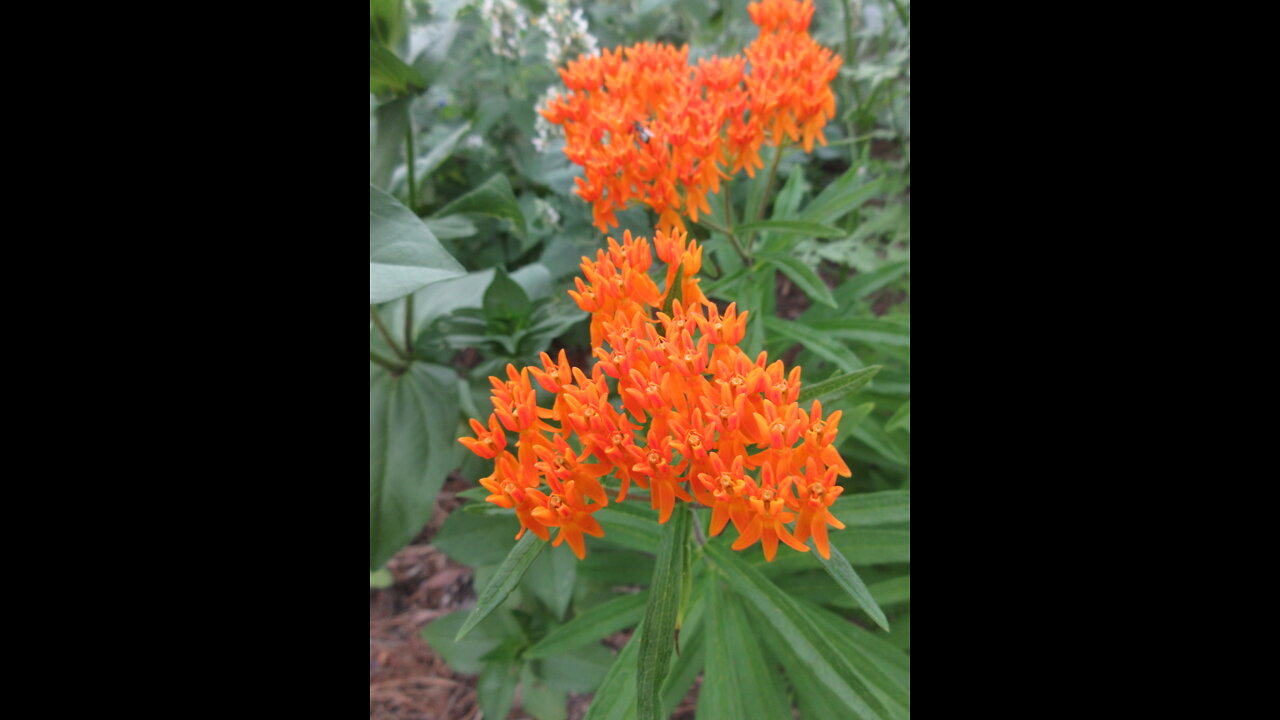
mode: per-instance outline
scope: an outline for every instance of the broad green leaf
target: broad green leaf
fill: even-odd
[[[690,510],[682,505],[678,505],[662,531],[662,539],[658,549],[654,575],[643,621],[645,630],[641,638],[637,663],[637,717],[641,720],[657,720],[660,709],[660,690],[667,673],[674,647],[674,634],[679,606],[685,544],[689,530]]]
[[[457,443],[455,431],[459,416],[456,394],[452,386],[444,387],[421,362],[396,377],[379,367],[370,365],[370,570],[380,569],[391,556],[415,537],[431,517],[434,498],[446,475],[455,465]]]
[[[882,188],[882,178],[866,181],[858,173],[863,167],[855,164],[842,176],[830,184],[801,211],[797,219],[815,223],[829,224],[841,218],[881,192]]]
[[[458,127],[424,156],[415,161],[415,176],[420,181],[425,178],[450,156],[457,144],[471,128],[471,124],[468,120]]]
[[[900,490],[866,493],[843,494],[831,505],[830,510],[835,517],[848,526],[868,526],[910,522],[910,491]]]
[[[759,635],[766,644],[771,655],[782,668],[795,692],[795,703],[798,707],[802,720],[836,718],[844,718],[849,714],[834,691],[823,684],[809,669],[792,648],[791,643],[770,625],[761,619],[758,612],[752,612],[754,626],[760,628]]]
[[[521,664],[512,662],[495,662],[486,664],[477,681],[476,695],[484,718],[506,718],[513,703],[515,688],[520,676]]]
[[[451,202],[433,214],[433,218],[462,213],[475,214],[510,220],[514,223],[518,234],[522,236],[526,233],[525,219],[506,176],[498,172],[479,186]]]
[[[475,235],[478,231],[475,225],[464,216],[456,215],[442,218],[427,218],[422,221],[433,233],[440,240],[458,239]]]
[[[764,329],[774,335],[779,335],[793,342],[801,344],[806,349],[831,362],[849,374],[864,368],[861,361],[849,348],[802,324],[788,321],[771,315],[763,319]]]
[[[440,655],[454,671],[469,674],[478,674],[485,666],[484,658],[502,646],[521,637],[521,629],[509,611],[501,610],[491,615],[463,640],[457,642],[454,638],[457,630],[466,620],[468,612],[463,609],[438,618],[422,629],[421,635],[428,645]]]
[[[404,13],[404,0],[370,0],[370,36],[371,42],[375,40],[384,46],[390,47],[399,43],[406,31],[408,23]]]
[[[475,607],[457,634],[455,640],[460,640],[491,612],[498,607],[518,584],[529,566],[548,543],[530,532],[526,532],[511,551],[495,575],[479,596]]]
[[[377,127],[375,144],[371,151],[370,164],[370,183],[384,190],[389,190],[392,176],[396,167],[401,161],[402,155],[401,151],[409,124],[409,108],[412,98],[408,97],[401,97],[381,105],[375,111]]]
[[[455,512],[450,514],[432,540],[432,544],[439,550],[457,562],[474,567],[500,564],[510,551],[520,526],[514,515],[502,516],[464,512]],[[493,506],[483,502],[469,504],[463,507],[478,506]]]
[[[804,263],[793,257],[774,253],[758,253],[758,258],[777,267],[801,288],[811,299],[833,307],[837,307],[835,300],[825,283],[815,271]]]
[[[885,708],[857,675],[853,667],[803,614],[795,601],[732,551],[714,542],[704,545],[705,553],[723,573],[732,588],[744,598],[787,642],[803,664],[828,688],[836,695],[849,711],[861,718],[886,718]]]
[[[885,432],[892,432],[899,428],[903,429],[910,434],[910,400],[908,400],[886,421],[885,428]]]
[[[385,95],[389,94],[404,95],[414,92],[420,92],[426,88],[425,81],[417,70],[403,62],[392,52],[371,39],[369,44],[370,76],[369,90],[376,95]]]
[[[370,271],[370,304],[379,304],[404,296],[432,283],[464,275],[466,270],[440,244],[432,233],[415,214],[390,195],[370,184],[369,189],[370,223],[369,249]]]
[[[602,644],[589,644],[578,648],[572,653],[532,661],[539,676],[552,688],[570,692],[583,693],[596,692],[611,669],[616,664],[613,652]],[[634,682],[632,684],[632,705],[634,705]],[[631,668],[634,670],[634,659]]]
[[[537,643],[524,652],[524,657],[534,659],[559,655],[598,640],[638,623],[643,616],[648,594],[647,590],[638,593],[620,596],[588,610],[561,625],[557,626]]]
[[[505,327],[513,331],[523,326],[533,312],[529,297],[519,285],[513,281],[504,268],[500,266],[496,268],[495,276],[484,294],[482,309],[486,318],[492,327]]]
[[[828,238],[845,236],[846,231],[825,224],[796,220],[776,219],[744,223],[734,227],[734,232],[740,236],[748,232],[759,231],[765,231],[778,234]]]
[[[389,587],[394,584],[395,578],[388,569],[384,567],[378,570],[370,572],[370,588],[375,589],[383,589]]]
[[[560,689],[553,688],[536,678],[531,669],[531,664],[525,663],[521,678],[521,705],[524,712],[531,714],[538,720],[567,720],[567,692]]]
[[[877,604],[866,586],[837,547],[829,546],[830,558],[825,558],[817,551],[815,542],[811,539],[809,545],[818,561],[831,576],[884,631],[889,631],[889,624],[883,612]]]
[[[901,346],[910,346],[910,325],[873,318],[860,318],[843,317],[839,318],[812,320],[806,324],[825,335],[841,339]]]
[[[879,365],[874,365],[853,372],[841,374],[817,383],[803,384],[797,400],[802,404],[807,404],[814,400],[827,402],[855,392],[865,386],[883,367]]]

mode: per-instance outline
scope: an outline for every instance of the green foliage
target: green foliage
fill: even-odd
[[[483,502],[489,491],[473,486],[431,541],[441,552],[475,569],[476,607],[432,621],[422,635],[455,671],[476,675],[484,717],[504,717],[515,702],[539,720],[564,720],[568,693],[594,693],[588,719],[668,717],[699,677],[698,718],[793,717],[909,718],[910,582],[910,41],[908,2],[869,0],[863,3],[818,3],[812,35],[845,58],[835,84],[838,116],[825,127],[827,146],[761,148],[765,169],[725,184],[708,217],[689,227],[704,245],[702,289],[710,298],[749,313],[744,350],[803,367],[802,406],[821,399],[825,416],[841,411],[837,449],[853,471],[831,512],[848,527],[830,531],[831,558],[783,549],[771,564],[756,551],[732,552],[726,536],[692,544],[689,524],[706,533],[709,513],[680,508],[667,525],[659,525],[643,494],[594,513],[606,536],[589,539],[585,561],[528,533],[517,543],[514,512]],[[457,444],[467,418],[489,416],[489,377],[564,347],[576,365],[591,352],[584,314],[566,294],[581,259],[604,245],[573,180],[582,173],[539,123],[535,107],[560,78],[546,59],[546,37],[531,21],[495,43],[479,2],[370,0],[370,588],[393,583],[384,563],[427,525],[437,490],[451,470],[473,482],[493,469]],[[756,36],[744,3],[711,4],[643,0],[637,3],[577,3],[602,48],[642,41],[690,43],[692,57],[735,52]],[[617,214],[624,230],[652,238],[654,216],[634,206]],[[601,641],[629,629],[632,637],[616,653]],[[547,3],[516,0],[531,18],[545,14]]]

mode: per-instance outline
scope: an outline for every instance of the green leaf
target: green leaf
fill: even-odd
[[[632,549],[652,553],[661,540],[661,530],[656,521],[657,517],[656,512],[643,509],[631,503],[614,503],[593,513],[593,517],[600,523],[605,532],[603,540]]]
[[[370,183],[382,189],[389,190],[392,175],[396,167],[401,161],[401,151],[409,124],[409,107],[412,101],[411,97],[402,97],[379,106],[375,111],[376,121],[376,135],[375,146],[371,149],[370,166]]]
[[[417,70],[403,62],[392,52],[371,39],[369,45],[370,71],[370,81],[369,90],[376,95],[384,95],[389,94],[404,95],[425,90],[426,86],[425,81]]]
[[[879,365],[874,365],[850,373],[837,375],[821,382],[810,384],[803,384],[797,400],[802,404],[807,404],[814,400],[826,402],[840,398],[857,391],[866,385],[883,367]]]
[[[455,431],[459,416],[455,391],[440,384],[425,364],[417,363],[396,378],[378,366],[370,366],[370,571],[383,566],[391,556],[415,537],[432,516],[434,498],[446,475],[455,465],[457,443]]]
[[[465,238],[476,234],[478,230],[472,222],[463,216],[458,215],[441,218],[429,218],[422,220],[438,239],[445,240]]]
[[[835,299],[821,277],[810,267],[794,257],[770,253],[759,253],[756,257],[777,267],[801,288],[811,299],[833,307],[837,307]]]
[[[511,613],[505,610],[501,610],[491,615],[463,640],[455,642],[454,637],[458,628],[465,622],[468,613],[464,611],[455,611],[437,619],[422,629],[421,635],[428,645],[440,655],[454,671],[469,674],[479,674],[486,664],[484,659],[500,647],[518,640],[521,636],[520,628]]]
[[[830,546],[830,558],[824,558],[816,549],[816,545],[811,537],[809,544],[819,562],[830,575],[868,614],[877,625],[887,632],[890,628],[886,617],[863,582],[837,547]]]
[[[457,144],[471,128],[471,122],[467,120],[425,155],[415,161],[415,176],[420,181],[425,178],[450,156]]]
[[[531,671],[530,665],[526,663],[521,678],[522,709],[539,720],[567,720],[567,692],[563,690],[554,688],[538,680]]]
[[[910,563],[910,531],[869,528],[848,527],[845,529],[832,532],[829,537],[831,545],[840,549],[851,564],[856,566],[890,563]]]
[[[439,550],[457,562],[473,567],[499,564],[509,552],[520,526],[514,516],[497,516],[467,512],[455,512],[450,514],[432,540],[432,544]],[[495,507],[482,502],[468,504],[463,507]]]
[[[859,318],[842,317],[829,319],[820,319],[807,322],[810,327],[828,336],[842,339],[899,346],[910,346],[910,325],[906,324],[871,318]]]
[[[642,586],[647,584],[652,578],[654,555],[628,550],[618,550],[603,544],[587,555],[585,559],[578,564],[578,576],[605,587],[628,586]]]
[[[557,626],[537,643],[524,652],[524,658],[535,659],[559,655],[598,640],[638,623],[642,618],[649,594],[647,590],[638,593],[620,596],[588,610],[562,625]]]
[[[598,688],[584,720],[624,720],[629,713],[635,713],[637,692],[636,678],[640,641],[644,628],[643,620],[624,646]]]
[[[522,328],[531,316],[533,311],[529,297],[521,287],[513,281],[504,268],[500,266],[496,269],[494,277],[483,297],[483,312],[490,325],[496,328],[505,328],[509,333]]]
[[[857,675],[851,663],[827,641],[823,635],[801,611],[797,602],[730,550],[714,542],[704,545],[704,552],[724,574],[731,587],[749,603],[787,642],[803,664],[818,680],[835,694],[848,710],[859,717],[883,719],[887,716],[883,705]]]
[[[858,172],[863,166],[855,165],[842,176],[830,184],[801,211],[798,220],[816,223],[829,224],[841,218],[881,192],[883,183],[881,177],[864,183]]]
[[[475,214],[510,220],[514,223],[518,234],[522,237],[526,232],[525,219],[506,176],[498,172],[479,186],[451,202],[433,214],[433,218],[462,213]]]
[[[910,575],[904,575],[871,584],[868,589],[878,605],[885,606],[910,602]]]
[[[370,571],[370,589],[383,589],[389,587],[394,584],[395,578],[388,569],[385,567],[375,571]]]
[[[608,674],[616,664],[612,651],[603,645],[593,644],[579,647],[572,653],[533,661],[541,678],[552,688],[579,693],[597,692],[597,698],[601,697],[598,690]],[[634,707],[634,683],[631,683],[632,705]],[[634,676],[634,658],[631,667]]]
[[[707,596],[707,659],[703,685],[698,698],[697,717],[705,720],[720,718],[790,718],[790,709],[777,683],[776,676],[762,652],[758,635],[736,597],[720,588],[719,580],[713,580]]]
[[[892,432],[901,427],[910,433],[910,400],[908,400],[886,421],[885,428],[885,432]]]
[[[848,526],[869,526],[910,522],[910,490],[896,490],[867,493],[843,494],[831,505],[830,510],[835,517]]]
[[[862,680],[876,692],[876,696],[889,708],[891,717],[905,718],[909,710],[910,698],[910,661],[907,657],[887,643],[835,614],[816,605],[800,600],[798,605],[806,616],[852,665]]]
[[[674,633],[680,599],[681,577],[684,554],[683,545],[689,532],[689,509],[680,504],[663,529],[649,599],[643,621],[644,630],[639,649],[637,683],[637,716],[639,720],[657,720],[660,709],[660,690],[669,666],[674,646]]]
[[[846,235],[844,230],[824,224],[797,220],[776,219],[750,222],[735,226],[734,232],[740,236],[753,231],[764,231],[781,234],[828,238],[839,237]]]
[[[763,323],[766,330],[773,335],[779,335],[793,342],[801,344],[804,348],[833,363],[846,372],[853,373],[865,367],[851,349],[800,323],[792,322],[773,316],[764,317]]]
[[[910,267],[910,261],[907,260],[887,265],[869,273],[859,273],[842,284],[837,293],[840,297],[855,300],[861,299],[884,287],[909,271]]]
[[[563,544],[559,547],[554,547],[545,552],[533,563],[526,575],[524,587],[532,591],[547,607],[558,621],[562,621],[573,594],[578,560],[567,545]]]
[[[440,244],[432,233],[415,214],[390,195],[371,184],[369,189],[370,223],[369,249],[370,271],[370,304],[379,304],[402,297],[432,283],[464,275],[466,270]]]
[[[521,663],[488,663],[480,674],[477,683],[476,693],[484,718],[506,718],[513,703],[515,687],[520,676]]]
[[[526,570],[548,543],[530,532],[526,532],[510,553],[479,597],[476,605],[454,639],[459,641],[500,604],[519,583]]]

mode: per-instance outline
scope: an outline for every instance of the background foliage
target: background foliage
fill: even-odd
[[[757,552],[734,554],[720,537],[689,558],[690,590],[676,654],[654,688],[665,717],[702,672],[698,714],[704,717],[788,717],[792,705],[806,717],[906,717],[909,705],[910,591],[910,3],[867,0],[861,3],[818,2],[811,34],[846,59],[836,83],[839,116],[826,129],[828,146],[783,154],[773,195],[766,199],[764,173],[729,185],[738,217],[752,217],[764,201],[766,224],[736,228],[756,236],[749,268],[716,228],[728,224],[718,201],[707,224],[689,226],[705,245],[703,292],[752,313],[743,348],[802,365],[806,384],[880,365],[870,382],[823,402],[844,412],[839,449],[854,472],[834,512],[849,528],[831,533],[832,542],[864,584],[884,624],[812,553],[789,553],[766,565]],[[503,16],[503,3],[370,1],[370,571],[376,571],[428,522],[435,493],[452,469],[473,480],[492,470],[457,443],[465,419],[489,414],[489,377],[510,362],[523,367],[541,351],[565,347],[576,364],[587,364],[586,316],[566,295],[580,258],[604,244],[586,204],[572,193],[576,169],[534,109],[558,78],[537,20],[554,8],[529,0]],[[459,672],[477,673],[485,717],[504,717],[520,685],[525,710],[543,720],[565,717],[566,692],[596,692],[589,718],[626,717],[637,713],[637,691],[653,678],[638,677],[639,630],[617,656],[597,640],[641,623],[654,576],[664,531],[647,508],[629,501],[597,512],[606,534],[579,563],[566,547],[541,549],[512,593],[459,642],[454,640],[468,613],[446,615],[425,630],[426,640]],[[642,41],[689,43],[693,57],[735,52],[755,36],[744,2],[678,3],[640,1],[587,3],[583,16],[601,48]],[[451,516],[434,541],[439,549],[476,570],[476,588],[486,588],[510,553],[518,524],[510,513],[484,504],[478,488],[471,503]],[[617,215],[624,229],[651,238],[653,217],[635,207]],[[689,519],[705,526],[709,512]]]

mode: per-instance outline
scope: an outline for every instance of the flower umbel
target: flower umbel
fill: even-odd
[[[592,515],[610,502],[600,478],[613,473],[622,481],[615,502],[624,500],[632,483],[647,491],[661,523],[667,522],[678,499],[712,508],[711,536],[718,535],[731,521],[739,536],[732,548],[740,551],[760,541],[766,558],[772,561],[780,541],[802,552],[811,535],[820,554],[829,556],[827,526],[844,527],[828,510],[841,491],[835,479],[851,473],[835,448],[840,412],[823,417],[820,402],[807,411],[799,407],[800,368],[786,372],[781,360],[770,364],[766,352],[750,359],[739,347],[748,317],[731,304],[722,312],[702,294],[696,274],[701,264],[701,247],[682,230],[656,231],[653,243],[627,233],[581,263],[583,274],[570,294],[582,309],[592,312],[591,333],[595,362],[589,373],[570,365],[563,349],[555,359],[543,352],[540,367],[506,368],[506,379],[492,377],[494,413],[485,422],[470,420],[475,435],[459,441],[482,458],[495,460],[494,474],[480,480],[492,504],[515,510],[522,528],[548,540],[550,528],[559,528],[553,545],[567,541],[578,558],[586,557],[583,535],[602,536],[604,531]],[[668,264],[665,287],[661,292],[649,274],[655,247],[660,260]],[[556,397],[550,409],[537,406],[533,382]],[[670,297],[670,313],[662,310],[675,286],[682,294]],[[517,434],[512,454],[505,432]]]
[[[694,221],[711,210],[706,195],[720,192],[720,181],[743,169],[751,176],[764,165],[759,154],[760,147],[798,141],[809,153],[815,139],[825,145],[822,128],[835,113],[835,97],[830,87],[841,63],[840,57],[814,41],[807,31],[814,9],[812,0],[762,0],[747,7],[761,32],[740,56],[701,58],[695,66],[688,63],[688,46],[646,43],[581,55],[559,71],[568,93],[547,99],[540,114],[548,123],[564,127],[566,157],[584,168],[585,178],[576,178],[579,196],[592,204],[594,222],[603,232],[618,224],[615,214],[635,198],[658,212],[660,228],[682,227],[684,214]]]

